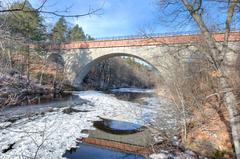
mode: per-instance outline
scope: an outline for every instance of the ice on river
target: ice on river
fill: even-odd
[[[121,120],[128,121],[139,124],[146,124],[153,120],[157,112],[155,108],[159,107],[167,103],[162,101],[159,103],[155,98],[146,98],[146,105],[124,101],[118,99],[112,95],[94,91],[85,91],[81,92],[75,92],[79,97],[89,101],[88,103],[83,103],[82,105],[74,106],[75,109],[84,110],[89,110],[86,112],[76,112],[69,114],[62,113],[64,108],[68,107],[54,108],[53,112],[38,115],[31,117],[26,117],[13,123],[7,122],[0,123],[0,159],[18,159],[33,158],[35,157],[41,159],[53,159],[62,158],[62,156],[66,150],[76,146],[76,138],[85,137],[88,135],[81,133],[82,129],[93,129],[92,122],[97,120],[101,117],[111,118]],[[8,148],[12,143],[12,149],[4,153]]]

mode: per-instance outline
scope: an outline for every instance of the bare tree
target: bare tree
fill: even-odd
[[[0,13],[13,12],[11,13],[18,12],[38,12],[44,14],[48,14],[53,15],[59,17],[70,17],[68,18],[75,17],[81,17],[96,14],[100,11],[102,7],[96,8],[98,9],[92,9],[90,6],[88,12],[81,14],[69,14],[68,15],[67,10],[59,11],[58,10],[54,11],[44,10],[44,8],[48,0],[43,0],[41,4],[34,10],[26,10],[25,7],[27,0],[23,0],[23,4],[22,8],[18,8],[12,9],[2,5],[2,4],[0,0]]]
[[[199,48],[206,56],[205,56],[210,64],[211,68],[208,71],[217,73],[215,81],[218,83],[219,89],[214,95],[222,95],[226,105],[228,109],[230,121],[231,129],[232,136],[235,149],[236,157],[239,159],[240,157],[240,136],[239,132],[240,128],[240,114],[238,110],[237,100],[233,90],[234,90],[231,79],[231,73],[234,73],[232,67],[229,57],[233,56],[234,49],[230,49],[229,42],[231,27],[233,20],[234,14],[237,10],[239,6],[239,0],[217,1],[209,1],[209,2],[214,2],[218,4],[225,3],[226,8],[226,16],[224,30],[224,40],[222,44],[216,42],[212,35],[212,31],[209,25],[207,25],[206,20],[204,16],[206,9],[206,4],[204,7],[203,3],[208,3],[207,1],[199,0],[183,0],[179,1],[175,0],[167,1],[169,0],[159,0],[164,9],[167,10],[170,5],[175,5],[175,9],[177,9],[172,12],[178,12],[187,16],[187,18],[193,20],[197,25],[201,33],[201,46],[204,46]]]

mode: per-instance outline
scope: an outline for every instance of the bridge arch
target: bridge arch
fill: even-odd
[[[133,54],[127,53],[110,53],[98,57],[94,59],[93,59],[83,66],[82,67],[76,74],[75,78],[72,83],[75,88],[80,89],[81,89],[81,84],[83,80],[91,69],[94,66],[98,63],[102,61],[110,58],[123,56],[132,57],[140,60],[144,62],[150,66],[151,66],[155,73],[156,72],[160,77],[160,71],[151,63],[147,60],[139,56]]]

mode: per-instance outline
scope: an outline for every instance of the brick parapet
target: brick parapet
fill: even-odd
[[[184,43],[195,42],[200,40],[200,35],[198,34],[193,34],[191,35],[179,35],[169,36],[149,37],[136,38],[128,39],[110,40],[80,41],[72,42],[68,43],[64,43],[59,45],[51,45],[50,48],[57,49],[57,48],[64,49],[75,49],[82,48],[80,49],[89,48],[93,48],[110,47],[114,47],[133,46],[156,45],[157,44],[165,44]],[[229,37],[229,41],[240,41],[240,32],[231,32]],[[224,40],[224,34],[222,33],[214,33],[213,36],[216,41],[220,42]]]

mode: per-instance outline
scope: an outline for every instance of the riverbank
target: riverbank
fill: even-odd
[[[61,89],[59,88],[52,88],[51,86],[47,85],[40,85],[38,81],[32,77],[29,81],[26,76],[23,76],[19,74],[12,75],[0,73],[0,107],[9,106],[23,105],[36,103],[40,100],[38,99],[48,100],[62,94],[63,93]]]

